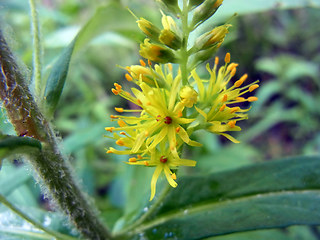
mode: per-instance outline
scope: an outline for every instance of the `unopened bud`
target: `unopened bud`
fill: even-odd
[[[162,63],[175,62],[175,60],[174,53],[169,49],[159,45],[150,43],[149,40],[150,39],[145,39],[143,44],[140,44],[140,50],[139,52],[141,56],[147,59],[155,62]]]
[[[178,14],[180,11],[180,9],[178,5],[178,0],[157,0],[157,1],[161,6],[164,10],[167,10],[175,14]]]
[[[189,86],[184,86],[180,91],[180,96],[182,104],[187,107],[190,108],[195,104],[197,103],[197,100],[198,94],[193,88]]]
[[[201,5],[196,8],[193,17],[192,22],[192,26],[196,26],[196,25],[205,21],[213,15],[217,10],[221,4],[222,4],[223,0],[205,0]]]
[[[181,42],[182,44],[181,38],[176,34],[170,30],[168,29],[163,29],[160,34],[159,38],[160,42],[161,42],[167,46],[175,50],[179,49],[181,46]]]
[[[158,28],[153,24],[149,21],[143,18],[139,18],[141,19],[137,21],[139,27],[143,33],[151,39],[156,40],[158,39],[160,33],[160,29]]]

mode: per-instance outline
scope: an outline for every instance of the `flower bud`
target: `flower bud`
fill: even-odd
[[[178,0],[157,0],[157,1],[161,6],[164,10],[167,10],[175,14],[176,14],[180,13],[180,9],[178,5]]]
[[[176,34],[170,30],[168,29],[163,29],[160,34],[159,38],[160,42],[173,49],[176,50],[180,48],[182,43],[181,38]]]
[[[223,0],[205,0],[201,5],[197,7],[194,13],[192,21],[192,26],[196,26],[196,25],[205,21],[213,15],[217,10],[220,6],[222,4]]]
[[[159,45],[150,43],[149,41],[151,41],[149,39],[145,39],[143,44],[140,44],[140,50],[139,52],[141,56],[147,59],[155,62],[162,63],[175,62],[175,60],[174,53],[169,49]]]
[[[184,86],[180,91],[180,96],[182,104],[187,107],[190,108],[195,104],[197,103],[198,94],[193,88],[189,86]]]
[[[219,26],[208,32],[200,36],[196,41],[195,46],[196,50],[203,50],[211,47],[215,45],[223,42],[225,37],[228,32],[228,28],[232,25],[228,24],[224,24],[224,25]]]
[[[192,7],[193,8],[198,6],[204,2],[204,0],[189,0],[189,4],[191,8]]]
[[[149,21],[143,18],[139,18],[141,19],[137,21],[138,26],[144,34],[150,38],[150,39],[157,40],[158,38],[160,33],[160,29],[158,28],[153,24]]]

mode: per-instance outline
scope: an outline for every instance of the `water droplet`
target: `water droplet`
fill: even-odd
[[[147,212],[148,211],[148,207],[145,207],[143,210],[143,212]]]

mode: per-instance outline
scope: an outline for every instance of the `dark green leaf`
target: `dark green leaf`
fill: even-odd
[[[177,188],[170,191],[166,197],[144,221],[131,229],[125,230],[128,238],[143,236],[149,239],[201,239],[205,237],[214,236],[257,229],[265,229],[290,226],[291,225],[320,225],[320,157],[298,157],[290,159],[268,162],[208,176],[190,177],[181,179]]]

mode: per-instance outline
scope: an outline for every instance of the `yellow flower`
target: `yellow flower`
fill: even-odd
[[[224,132],[231,131],[241,131],[240,127],[236,126],[236,122],[248,118],[246,112],[250,109],[242,109],[234,104],[247,101],[252,102],[257,100],[257,98],[252,96],[246,99],[242,96],[247,93],[255,90],[259,86],[256,81],[248,85],[242,86],[244,82],[247,78],[247,74],[245,74],[230,87],[227,86],[230,81],[235,74],[238,64],[234,63],[230,63],[230,55],[228,52],[225,58],[225,65],[221,67],[217,70],[219,59],[216,58],[214,67],[212,70],[207,64],[207,69],[210,74],[210,80],[201,80],[194,69],[191,74],[198,88],[199,94],[197,111],[203,116],[206,122],[211,124],[206,129],[214,133],[222,135],[234,142],[240,142]]]
[[[150,157],[139,157],[138,159],[134,158],[135,159],[131,158],[127,164],[134,165],[142,165],[150,167],[156,167],[151,181],[151,191],[150,202],[154,198],[156,191],[156,184],[159,177],[162,172],[164,173],[168,182],[174,189],[177,185],[176,181],[175,183],[176,175],[172,171],[172,169],[176,169],[179,166],[196,166],[196,161],[185,159],[181,159],[178,157],[174,156],[170,150],[166,148],[162,143],[159,149],[155,149],[151,151]]]
[[[127,92],[124,91],[120,85],[116,85],[116,89],[112,89],[114,93],[119,95],[139,106],[141,110],[127,110],[121,109],[120,112],[126,112],[137,111],[141,112],[140,116],[133,116],[129,117],[122,115],[111,116],[115,119],[120,119],[126,122],[127,126],[111,129],[114,131],[120,131],[135,130],[135,140],[131,148],[131,153],[141,152],[145,144],[147,149],[153,149],[162,142],[168,143],[168,146],[174,156],[178,157],[178,147],[184,142],[192,146],[200,146],[200,144],[190,139],[188,134],[183,125],[188,124],[194,121],[194,119],[184,118],[182,112],[184,109],[184,104],[178,99],[178,93],[180,89],[181,75],[179,74],[173,79],[170,65],[165,65],[165,71],[163,72],[159,66],[152,70],[162,77],[164,82],[168,85],[168,89],[166,88],[152,87],[141,81],[138,83],[141,89],[132,88],[133,96]]]

